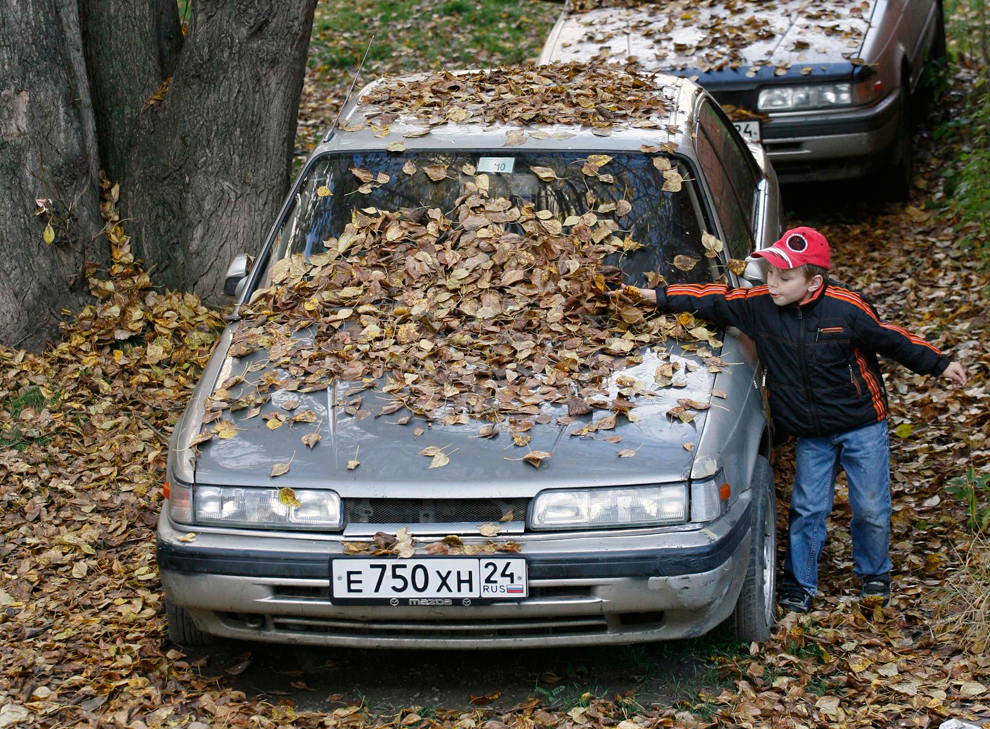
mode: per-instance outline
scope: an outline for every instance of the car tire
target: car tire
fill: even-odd
[[[776,504],[773,475],[769,462],[762,456],[757,456],[751,483],[753,503],[749,563],[742,589],[733,612],[725,625],[735,640],[747,642],[762,642],[769,638],[775,617],[776,595],[776,559],[777,549]]]
[[[211,645],[218,642],[217,638],[203,631],[197,627],[191,615],[183,608],[173,605],[166,598],[165,605],[169,640],[177,645],[190,647]]]

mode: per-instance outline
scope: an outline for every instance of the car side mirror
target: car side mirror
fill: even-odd
[[[748,257],[746,260],[746,266],[741,276],[745,286],[749,287],[766,283],[767,278],[766,273],[766,263],[763,259]]]
[[[237,296],[242,289],[242,285],[246,280],[251,268],[252,262],[251,257],[246,254],[239,254],[233,260],[227,270],[224,281],[223,290],[223,294],[227,296]]]

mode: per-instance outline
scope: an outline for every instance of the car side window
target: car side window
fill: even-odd
[[[697,141],[700,164],[704,170],[727,238],[725,242],[733,259],[744,259],[752,251],[757,207],[758,176],[755,171],[751,153],[732,134],[729,124],[714,108],[711,103],[705,102],[701,108]]]

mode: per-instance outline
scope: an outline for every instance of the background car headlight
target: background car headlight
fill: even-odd
[[[758,97],[758,110],[765,111],[797,110],[852,105],[852,83],[847,83],[791,86],[784,85],[767,88],[761,90]]]
[[[687,487],[684,483],[673,485],[576,490],[548,490],[537,495],[530,510],[530,526],[534,529],[573,529],[651,526],[684,523],[687,519]]]
[[[811,84],[774,86],[760,89],[757,106],[759,111],[789,111],[845,107],[869,103],[880,97],[883,91],[883,84],[874,74],[854,83]]]
[[[258,528],[303,529],[338,529],[344,526],[340,496],[333,491],[299,489],[291,490],[291,496],[285,489],[205,486],[197,486],[193,496],[195,524]]]

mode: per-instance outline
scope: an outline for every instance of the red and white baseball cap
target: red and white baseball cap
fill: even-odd
[[[785,232],[782,237],[769,248],[752,253],[751,258],[764,258],[772,265],[781,269],[791,269],[809,264],[830,270],[830,248],[827,240],[820,232],[808,227],[798,227]]]

